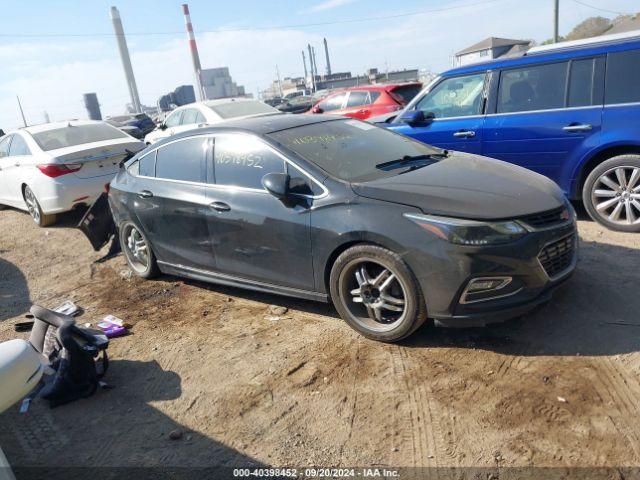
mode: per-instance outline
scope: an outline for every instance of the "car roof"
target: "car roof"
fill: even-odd
[[[563,60],[577,57],[599,55],[615,51],[621,51],[640,48],[640,38],[628,38],[608,40],[604,37],[600,43],[594,42],[582,44],[575,44],[572,42],[560,42],[552,49],[533,49],[524,55],[516,57],[500,58],[485,62],[472,64],[459,67],[445,71],[440,75],[445,77],[462,74],[480,72],[513,66],[550,62],[556,60]]]
[[[63,121],[47,123],[40,124],[21,128],[16,131],[25,131],[31,134],[39,133],[45,131],[57,129],[64,128],[70,125],[73,126],[78,126],[94,124],[100,124],[105,122],[100,121],[88,120],[70,120],[66,121]],[[7,133],[13,133],[12,131]]]
[[[344,117],[332,115],[297,115],[285,113],[276,113],[238,119],[232,119],[207,127],[201,127],[168,137],[166,140],[174,140],[183,137],[193,136],[195,134],[221,133],[233,131],[242,131],[259,135],[263,135],[302,126],[339,120],[349,120]]]

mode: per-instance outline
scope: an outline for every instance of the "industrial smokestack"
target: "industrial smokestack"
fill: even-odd
[[[308,44],[309,64],[310,68],[311,80],[311,86],[313,91],[315,92],[316,90],[316,82],[314,69],[312,48],[310,44]]]
[[[316,58],[315,47],[312,47],[312,58],[314,71],[317,76],[318,74],[319,76],[317,67]]]
[[[307,68],[306,59],[304,50],[302,50],[302,55],[304,70],[304,74],[305,82],[308,77],[308,73]]]
[[[330,59],[329,55],[328,46],[326,38],[323,39],[325,53],[326,59],[326,71],[328,76],[332,75],[331,74],[331,70]]]
[[[118,44],[119,51],[125,74],[126,79],[131,98],[132,105],[136,112],[141,113],[141,105],[135,80],[125,36],[122,25],[121,19],[118,10],[115,6],[112,6],[110,10],[110,15]]]
[[[189,8],[187,4],[183,4],[182,7],[185,20],[190,50],[195,74],[196,84],[196,88],[195,88],[199,101],[205,100],[206,96],[202,85],[201,74],[201,66],[197,47],[190,16]]]
[[[98,102],[96,93],[87,93],[83,95],[85,107],[88,113],[89,119],[94,120],[102,120],[101,110]]]

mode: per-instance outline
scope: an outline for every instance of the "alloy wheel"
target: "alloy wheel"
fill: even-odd
[[[406,314],[406,289],[399,277],[387,266],[369,259],[358,259],[345,266],[340,278],[340,289],[344,302],[354,319],[365,328],[377,331],[387,331],[392,330],[403,321]]]
[[[149,266],[149,251],[147,243],[139,230],[134,225],[127,225],[126,228],[124,237],[126,240],[125,245],[125,249],[130,265],[138,272],[145,272]]]
[[[25,202],[27,206],[29,214],[31,215],[34,221],[38,224],[40,224],[41,218],[40,208],[36,198],[29,186],[25,187],[24,196]]]
[[[591,195],[592,203],[598,215],[610,222],[621,225],[631,225],[640,224],[640,167],[630,166],[617,166],[603,173],[593,184]]]

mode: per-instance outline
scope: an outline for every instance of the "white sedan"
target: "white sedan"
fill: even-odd
[[[56,214],[72,210],[81,205],[90,205],[102,192],[118,170],[120,161],[131,152],[139,152],[145,144],[103,121],[68,121],[27,127],[11,132],[0,138],[0,207],[9,206],[28,211],[39,226],[46,226],[55,222]]]
[[[227,98],[193,103],[176,108],[166,118],[155,130],[146,135],[144,141],[148,145],[181,132],[204,126],[215,124],[231,118],[241,118],[269,114],[280,114],[279,110],[260,101],[246,98]]]

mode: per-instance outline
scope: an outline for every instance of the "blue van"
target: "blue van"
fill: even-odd
[[[586,209],[593,219],[612,230],[640,232],[640,31],[532,48],[522,56],[460,67],[443,73],[421,92],[394,118],[378,118],[372,121],[384,121],[387,128],[435,146],[492,157],[531,169],[554,180],[571,200],[582,199]]]

